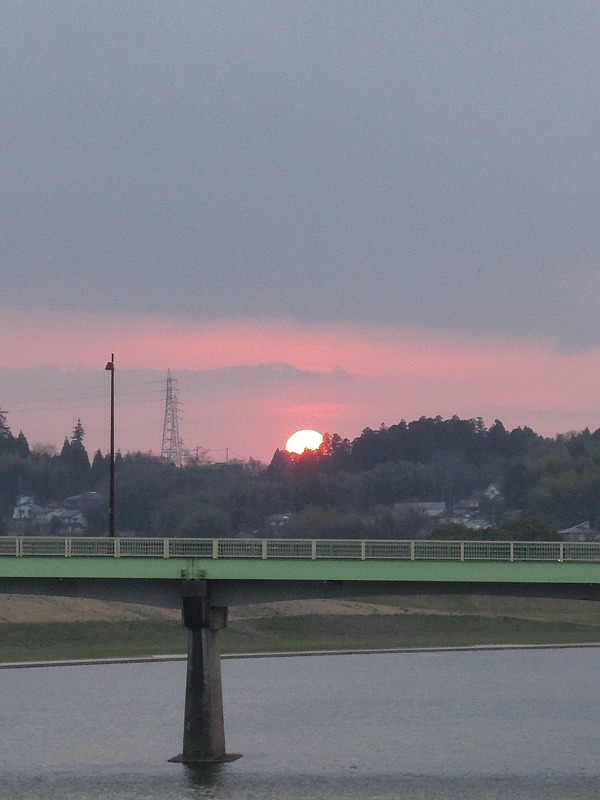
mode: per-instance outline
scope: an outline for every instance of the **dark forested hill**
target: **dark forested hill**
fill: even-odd
[[[369,535],[394,536],[417,530],[419,521],[405,515],[399,524],[398,509],[425,502],[441,504],[450,512],[491,484],[500,491],[502,502],[482,509],[499,523],[518,514],[539,519],[556,529],[588,521],[594,526],[600,517],[600,430],[543,438],[528,427],[507,430],[498,419],[488,429],[482,419],[424,418],[366,430],[352,442],[337,434],[325,435],[321,449],[296,456],[278,450],[268,467],[252,461],[209,465],[192,461],[182,469],[149,454],[116,455],[116,514],[118,531],[157,536],[172,535],[189,536],[255,534],[296,535],[301,529],[341,536]],[[79,420],[59,452],[46,447],[31,450],[23,433],[13,437],[4,413],[0,411],[0,509],[4,533],[13,530],[12,513],[18,495],[30,495],[39,506],[91,491],[104,498],[97,509],[89,509],[88,532],[106,533],[108,457],[97,451],[91,462],[84,446],[84,429]]]

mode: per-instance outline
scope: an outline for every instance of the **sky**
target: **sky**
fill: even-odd
[[[88,453],[110,445],[110,376],[104,365],[115,356],[115,442],[118,450],[161,453],[168,369],[180,402],[179,432],[186,448],[214,461],[255,458],[267,462],[296,429],[311,428],[353,439],[365,428],[427,416],[499,419],[509,428],[527,425],[546,436],[600,426],[600,319],[598,293],[600,242],[600,6],[596,1],[358,0],[140,2],[8,0],[0,4],[2,124],[0,128],[0,406],[14,435],[22,429],[31,445],[61,444],[81,418]]]

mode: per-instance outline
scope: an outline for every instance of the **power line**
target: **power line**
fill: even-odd
[[[104,399],[100,398],[98,388],[85,387],[80,389],[70,387],[58,390],[48,395],[31,398],[31,392],[13,393],[2,393],[2,402],[10,407],[9,411],[31,410],[29,411],[58,409],[103,407],[105,403]],[[132,385],[130,389],[119,390],[119,403],[155,402],[165,393],[158,389],[140,389]]]

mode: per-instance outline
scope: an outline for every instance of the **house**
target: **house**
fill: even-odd
[[[78,510],[65,508],[56,504],[52,504],[43,510],[39,517],[40,523],[50,526],[51,531],[54,526],[56,531],[62,535],[70,535],[82,533],[87,524],[87,520],[82,512]]]
[[[478,518],[468,518],[461,522],[467,529],[474,530],[485,530],[493,526],[491,524],[487,519],[476,517]]]
[[[495,484],[492,483],[482,492],[482,496],[489,500],[493,500],[497,497],[501,497],[501,493]]]
[[[270,515],[267,520],[267,525],[270,529],[275,530],[281,530],[285,525],[292,515],[291,512],[275,514]]]
[[[398,503],[394,503],[394,512],[399,515],[405,514],[408,512],[416,513],[429,518],[437,519],[442,517],[446,511],[446,506],[445,502],[420,502]]]
[[[585,521],[569,528],[560,530],[559,533],[563,535],[565,541],[577,542],[588,541],[600,541],[600,531],[593,530],[589,521]]]
[[[454,504],[453,509],[453,515],[460,517],[467,517],[477,515],[479,511],[479,506],[480,504],[479,497],[475,495],[472,495],[467,498],[461,500]]]
[[[41,507],[34,503],[33,497],[24,495],[19,497],[13,511],[12,520],[33,520],[38,519],[42,511]]]
[[[475,524],[467,527],[480,528],[483,521],[485,527],[490,527],[489,520],[495,523],[504,511],[504,499],[496,484],[491,482],[483,491],[475,493],[455,504],[452,510],[454,518],[466,525],[469,519]]]
[[[65,498],[62,504],[66,509],[71,509],[78,510],[85,514],[95,511],[104,505],[105,499],[98,492],[88,491],[77,495]]]

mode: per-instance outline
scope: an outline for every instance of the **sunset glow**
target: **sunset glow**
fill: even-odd
[[[120,451],[160,451],[164,414],[166,369],[172,369],[185,410],[181,433],[185,447],[207,449],[210,460],[253,457],[267,463],[301,420],[309,420],[313,428],[353,439],[365,428],[428,416],[482,417],[487,424],[499,418],[508,428],[527,424],[542,435],[600,426],[600,352],[599,348],[571,352],[557,349],[551,342],[469,338],[423,330],[245,321],[182,323],[146,316],[131,319],[63,312],[59,326],[43,311],[33,318],[11,311],[0,318],[3,347],[0,354],[1,408],[8,413],[8,423],[14,432],[24,431],[30,444],[49,442],[59,447],[80,416],[86,432],[85,444],[89,454],[108,446],[108,388],[104,366],[113,351],[116,359],[116,435]]]
[[[305,430],[296,431],[287,441],[286,446],[286,451],[294,453],[301,454],[306,450],[316,451],[323,442],[323,436],[315,430]]]

